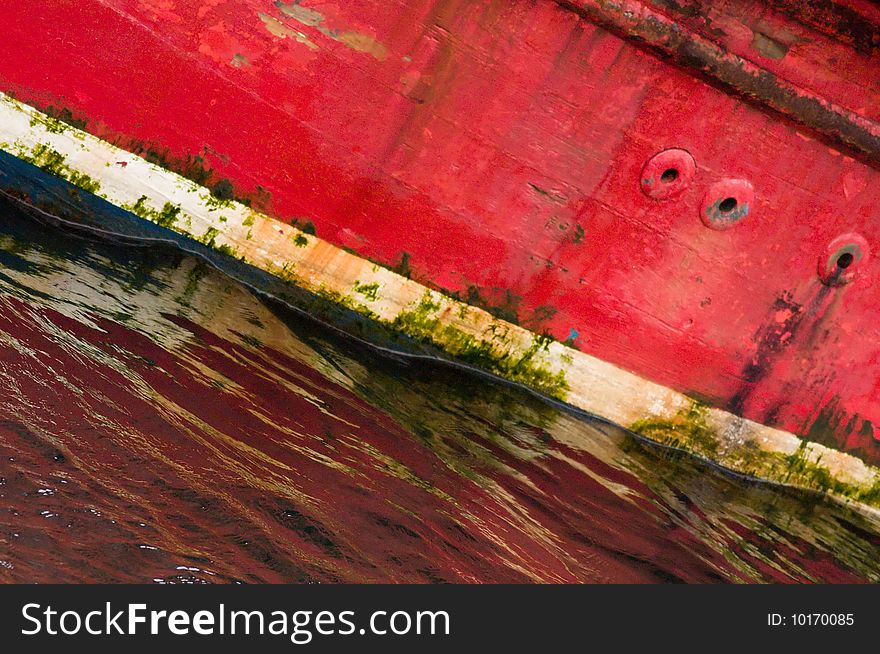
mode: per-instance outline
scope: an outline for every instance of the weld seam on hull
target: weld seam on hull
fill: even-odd
[[[230,200],[218,200],[205,188],[0,93],[0,149],[141,218],[167,228],[289,282],[412,339],[434,346],[453,359],[465,361],[655,440],[698,454],[734,471],[775,482],[814,489],[867,506],[880,506],[880,472],[856,457],[697,402],[683,394],[640,377],[597,358],[497,318],[483,310],[447,296],[284,223]]]

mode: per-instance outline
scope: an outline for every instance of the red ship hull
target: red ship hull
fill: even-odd
[[[242,199],[278,220],[313,228],[318,237],[454,297],[707,404],[880,464],[880,340],[877,335],[880,178],[877,168],[880,109],[879,10],[868,2],[732,2],[687,4],[472,0],[381,2],[376,0],[273,2],[269,0],[36,0],[1,3],[4,37],[0,44],[0,90],[213,189],[215,197]]]

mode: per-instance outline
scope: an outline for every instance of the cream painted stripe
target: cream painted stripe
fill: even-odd
[[[854,457],[738,417],[721,410],[697,406],[692,399],[557,342],[549,342],[520,327],[497,319],[484,311],[448,297],[238,203],[217,201],[205,188],[8,97],[0,93],[0,147],[146,219],[165,224],[176,213],[171,229],[221,250],[359,312],[391,328],[434,343],[453,357],[479,362],[490,371],[561,399],[576,407],[659,440],[671,441],[732,469],[777,481],[828,489],[827,475],[848,487],[834,492],[880,505],[869,490],[880,490],[878,471]],[[793,473],[789,455],[799,457]]]

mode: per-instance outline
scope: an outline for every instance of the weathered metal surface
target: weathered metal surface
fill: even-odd
[[[880,180],[873,166],[880,78],[874,37],[875,7],[855,0],[836,13],[798,11],[792,3],[728,2],[722,8],[664,3],[619,14],[626,30],[600,16],[551,1],[423,0],[391,5],[371,0],[338,3],[200,0],[36,2],[2,6],[6,37],[0,44],[0,88],[206,186],[203,201],[221,203],[237,197],[299,229],[284,228],[286,237],[312,237],[409,276],[424,286],[482,307],[531,334],[550,335],[564,354],[582,352],[669,390],[752,420],[880,462],[874,422],[880,419],[879,344],[873,337],[879,304],[875,290]],[[679,193],[658,200],[642,191],[642,173],[653,156],[672,148],[688,152],[695,160],[694,175]],[[707,229],[703,204],[712,187],[725,180],[740,180],[754,190],[747,216],[723,230]],[[679,39],[645,49],[647,17],[678,26]],[[30,152],[36,163],[61,175],[83,174],[81,163]],[[126,197],[131,209],[152,220],[171,221],[163,203],[138,206],[139,197]],[[863,254],[843,269],[833,256],[839,243],[857,245]],[[642,431],[657,433],[661,425],[648,414],[629,416]],[[667,431],[688,417],[683,405],[665,419]],[[45,119],[43,131],[63,130],[63,123]],[[267,228],[265,249],[279,242]],[[111,171],[138,165],[123,158]]]
[[[713,10],[713,2],[699,1],[680,4],[666,0],[558,0],[560,5],[661,53],[686,68],[705,75],[726,88],[819,132],[836,143],[850,146],[874,164],[880,163],[880,124],[867,116],[864,104],[851,105],[853,99],[877,103],[869,94],[876,93],[876,61],[869,58],[866,69],[867,77],[858,81],[847,79],[837,71],[840,62],[832,57],[834,51],[824,42],[820,51],[826,60],[773,65],[782,60],[803,40],[810,44],[816,36],[802,37],[805,25],[783,17],[782,10],[791,10],[794,3],[770,2],[733,3],[732,9]],[[850,24],[850,32],[837,34],[827,25],[833,35],[849,36],[873,57],[880,38],[879,24],[863,18]],[[860,61],[851,45],[837,51],[848,67]],[[772,16],[764,22],[755,21],[756,13],[748,13],[748,5],[757,9],[757,17]],[[817,6],[844,8],[830,1],[812,3]],[[855,92],[856,97],[847,97],[847,92]],[[747,46],[743,39],[743,32],[749,40]]]

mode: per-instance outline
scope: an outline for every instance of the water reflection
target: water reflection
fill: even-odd
[[[549,582],[876,581],[880,576],[876,521],[817,498],[736,480],[681,455],[659,451],[612,427],[579,419],[520,390],[487,381],[441,365],[388,358],[263,301],[198,260],[163,247],[134,247],[79,239],[25,219],[6,208],[0,222],[0,581],[185,582]]]

